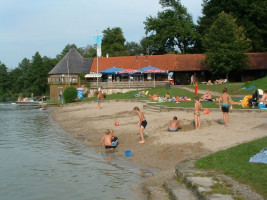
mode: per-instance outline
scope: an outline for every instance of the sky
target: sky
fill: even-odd
[[[0,61],[6,65],[9,69],[16,68],[21,61],[25,58],[31,59],[37,51],[43,56],[47,56],[53,58],[62,51],[67,44],[75,44],[79,47],[85,47],[89,44],[91,45],[96,44],[92,36],[100,33],[107,28],[121,27],[126,41],[131,42],[131,41],[138,42],[145,36],[144,24],[143,23],[148,16],[156,17],[157,13],[162,10],[158,0],[0,0]],[[182,5],[184,5],[192,16],[195,23],[201,14],[202,6],[201,8],[202,0],[181,0]]]

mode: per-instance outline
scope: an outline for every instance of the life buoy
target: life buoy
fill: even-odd
[[[248,95],[244,97],[242,104],[242,108],[245,108],[249,106],[249,100],[252,99],[252,95]]]

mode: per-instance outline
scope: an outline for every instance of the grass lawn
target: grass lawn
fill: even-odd
[[[186,96],[191,99],[194,100],[195,96],[195,94],[189,91],[183,89],[177,88],[165,89],[167,88],[164,87],[160,88],[146,89],[150,92],[148,93],[151,94],[159,93],[160,96],[165,96],[166,92],[170,93],[170,96],[174,96],[178,95],[184,97]],[[109,100],[115,100],[119,99],[124,100],[149,100],[149,97],[145,96],[146,97],[134,97],[134,94],[138,92],[139,91],[132,91],[125,93],[121,93],[106,95],[106,98],[102,101]],[[159,106],[178,107],[184,107],[193,108],[194,106],[194,101],[183,102],[181,103],[177,103],[170,101],[172,102],[163,102],[153,103],[153,105]],[[219,102],[202,102],[203,109],[204,108],[219,108],[218,103]],[[91,97],[93,98],[84,98],[80,101],[84,102],[91,101],[96,101],[96,97]],[[243,108],[239,105],[234,105],[234,109],[241,109]],[[200,94],[199,97],[201,96]]]
[[[208,90],[216,92],[222,93],[223,88],[225,87],[228,89],[228,93],[231,94],[244,95],[252,95],[253,92],[257,89],[267,90],[267,75],[266,77],[249,82],[242,83],[228,83],[211,85],[199,84],[199,90]],[[252,86],[257,86],[253,89],[249,90],[244,89],[240,90],[242,88],[248,88]],[[185,86],[193,89],[195,87],[192,85],[190,86]],[[238,91],[239,90],[241,91]]]
[[[263,138],[259,139],[230,148],[226,150],[220,151],[210,155],[202,158],[195,163],[195,167],[203,169],[210,169],[218,171],[223,173],[232,177],[241,183],[247,184],[253,189],[263,196],[265,198],[267,198],[267,164],[251,163],[248,162],[251,156],[256,154],[265,147],[267,147],[267,137]]]

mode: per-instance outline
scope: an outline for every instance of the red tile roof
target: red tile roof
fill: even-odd
[[[113,67],[125,68],[138,69],[149,66],[152,66],[171,71],[192,71],[209,70],[201,63],[205,58],[205,54],[167,54],[165,55],[159,55],[139,56],[135,56],[113,57],[102,57],[98,59],[98,70],[99,72],[106,69]],[[247,53],[250,57],[250,61],[251,65],[248,69],[267,69],[266,62],[267,64],[267,53]],[[91,67],[91,71],[97,72],[97,60],[95,57]]]
[[[267,69],[267,53],[250,53],[246,54],[250,57],[250,62],[249,67],[245,68],[248,69],[252,70],[261,69]]]

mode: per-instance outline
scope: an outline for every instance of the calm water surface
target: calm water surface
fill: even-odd
[[[49,111],[40,111],[37,109],[17,108],[16,106],[0,104],[0,111],[0,200],[41,200],[56,199],[61,200],[73,199],[77,200],[94,199],[127,199],[132,200],[146,199],[140,193],[138,186],[141,181],[140,174],[140,170],[121,160],[114,154],[110,160],[110,156],[97,154],[91,151],[73,139],[56,124],[53,121],[50,117]]]

